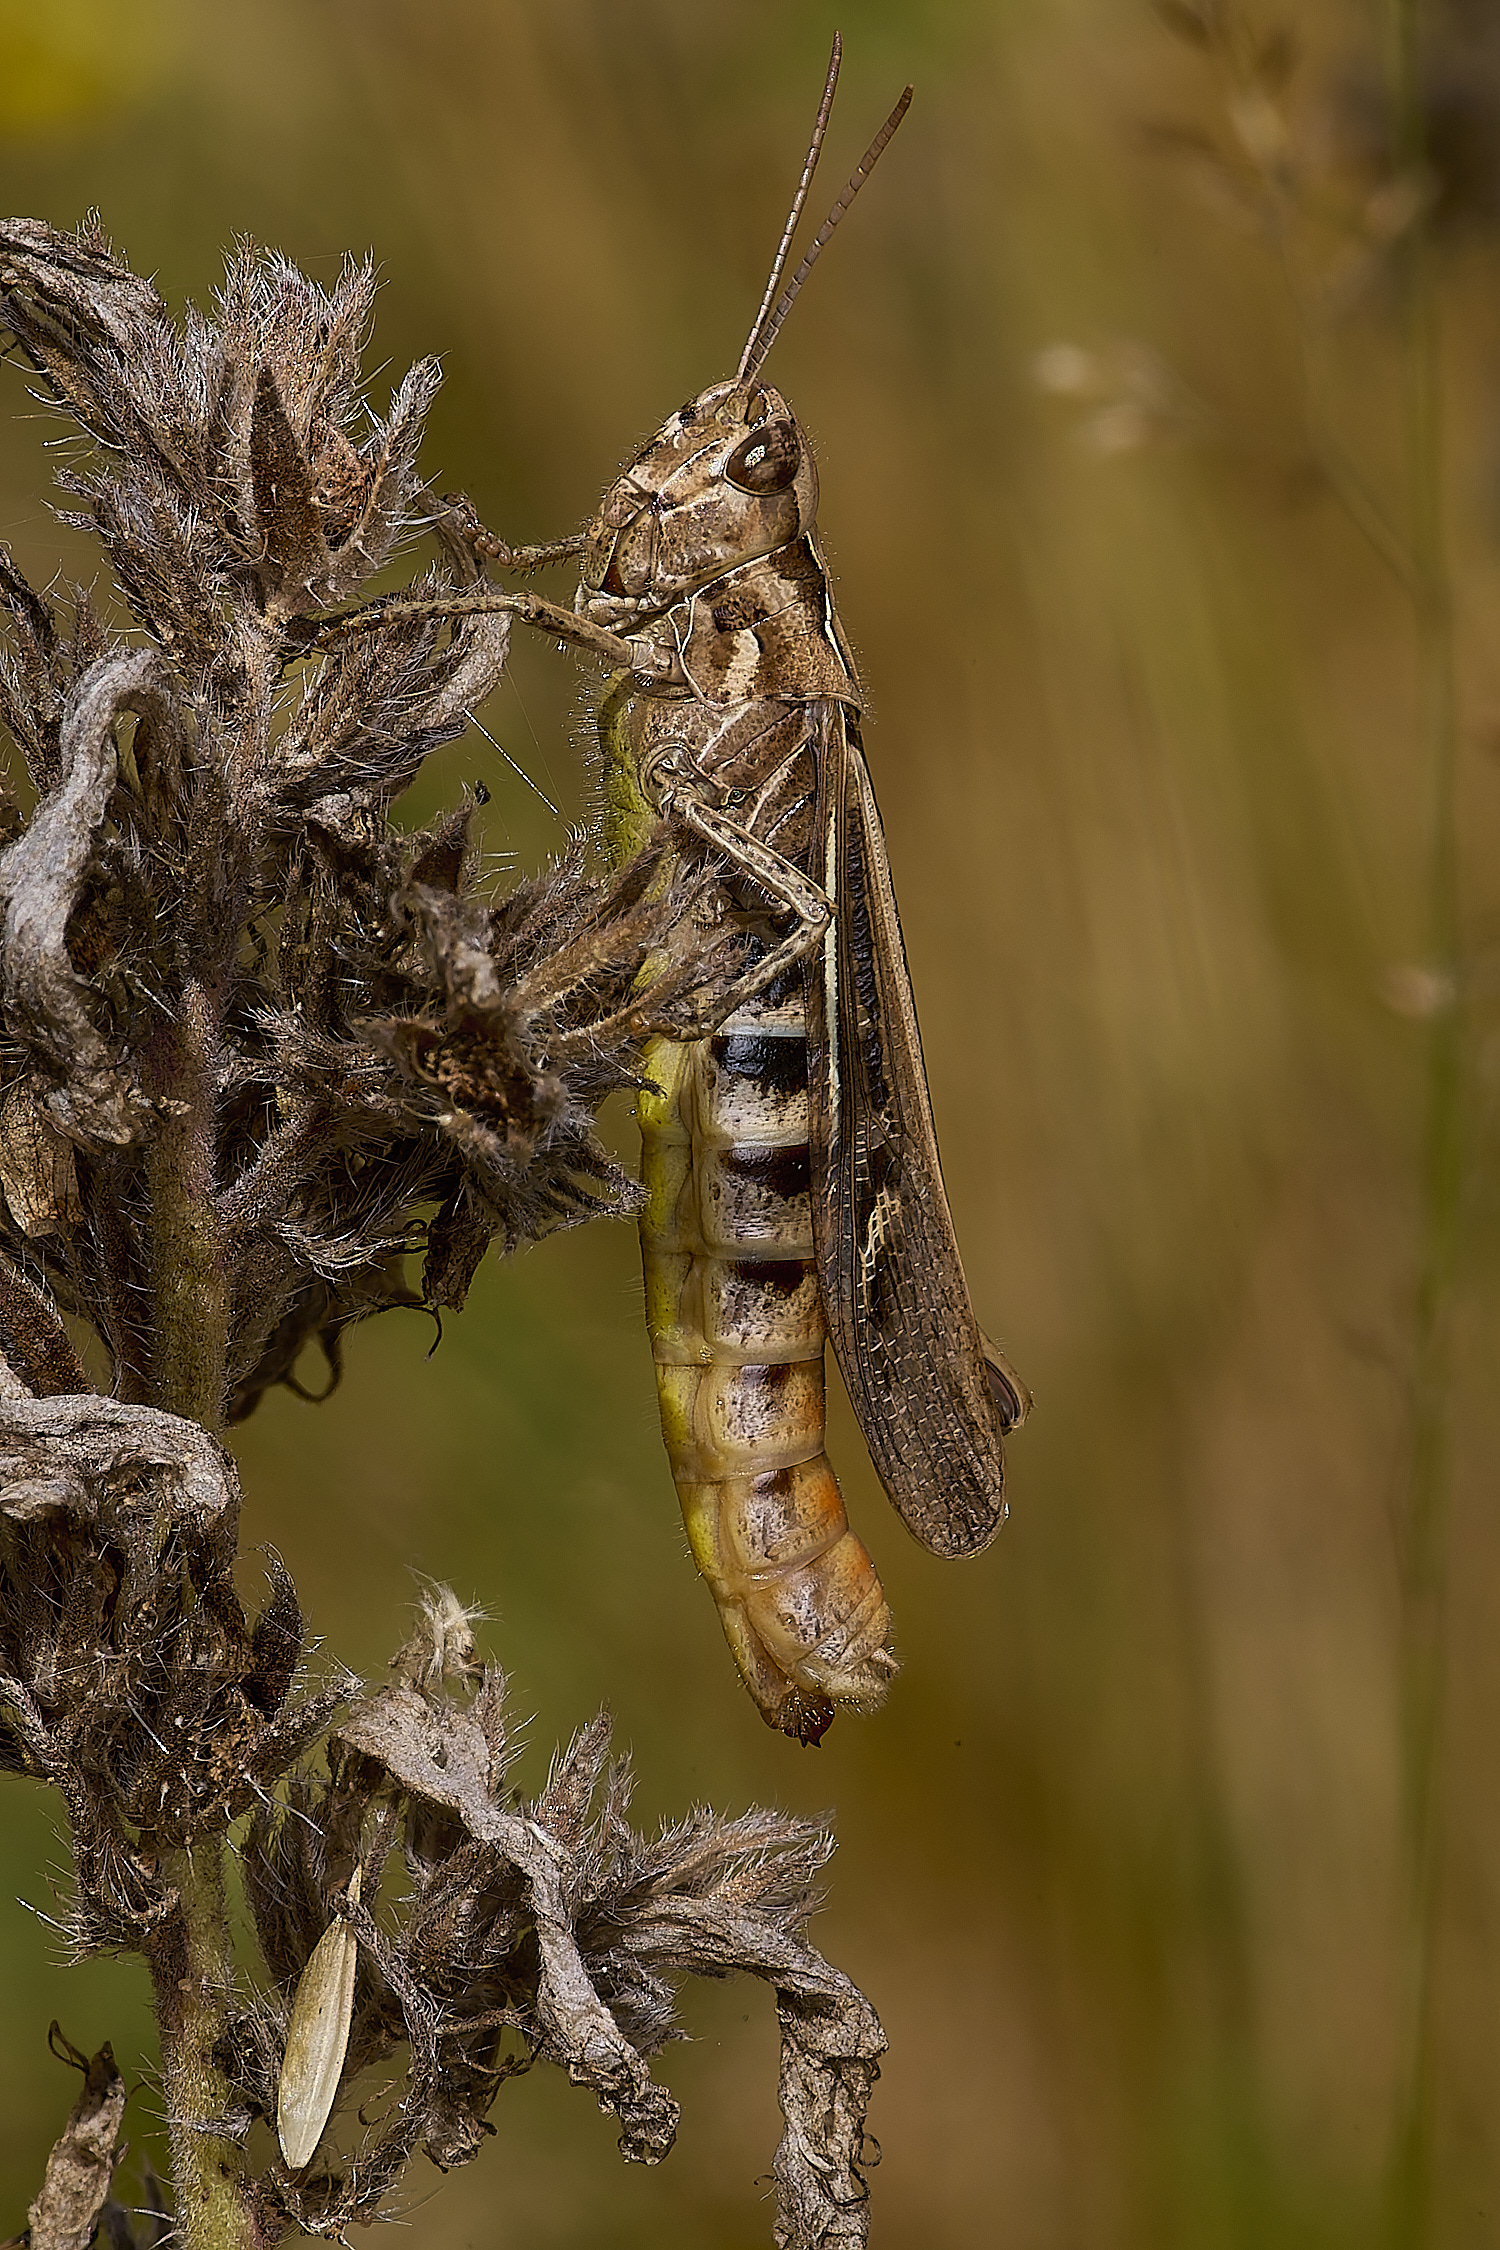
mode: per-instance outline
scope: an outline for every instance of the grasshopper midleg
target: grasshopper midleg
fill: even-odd
[[[879,1476],[909,1528],[932,1552],[955,1557],[983,1548],[1004,1518],[1002,1435],[1023,1418],[1028,1394],[976,1324],[948,1209],[884,837],[859,738],[861,693],[816,542],[817,482],[811,451],[790,408],[759,370],[809,269],[906,110],[908,87],[780,297],[778,289],[831,111],[840,55],[837,38],[813,138],[765,295],[735,375],[685,402],[619,476],[582,540],[512,551],[474,526],[470,541],[501,566],[525,570],[581,550],[581,581],[572,614],[527,592],[492,601],[606,661],[614,672],[599,709],[610,856],[623,865],[664,814],[709,858],[750,957],[711,1020],[680,1023],[648,1045],[638,1112],[643,1138],[643,1268],[664,1438],[692,1549],[746,1684],[768,1723],[814,1744],[840,1706],[873,1707],[895,1669],[889,1611],[872,1561],[850,1525],[824,1446],[824,1342],[830,1336]]]
[[[832,908],[827,896],[796,864],[701,797],[691,779],[674,779],[667,788],[658,785],[663,766],[660,760],[640,773],[642,789],[663,816],[676,815],[684,828],[712,848],[731,871],[749,879],[779,907],[795,918],[795,927],[761,954],[717,999],[713,1030],[806,960],[815,951],[831,920]],[[759,795],[763,807],[780,776],[773,775]]]

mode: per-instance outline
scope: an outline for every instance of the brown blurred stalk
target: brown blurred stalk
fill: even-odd
[[[1403,1525],[1400,1701],[1406,1937],[1395,2112],[1388,2160],[1387,2233],[1392,2250],[1412,2250],[1425,2239],[1434,2096],[1433,1937],[1439,1889],[1441,1740],[1447,1533],[1451,1474],[1452,1310],[1464,1160],[1464,1028],[1456,854],[1456,671],[1452,600],[1444,516],[1444,454],[1439,323],[1428,212],[1420,211],[1396,256],[1402,323],[1405,448],[1418,663],[1420,749],[1427,796],[1427,945],[1429,966],[1444,997],[1428,1026],[1421,1194],[1422,1225],[1412,1357],[1410,1459]],[[1389,72],[1395,161],[1400,171],[1417,177],[1426,161],[1422,65],[1423,10],[1419,0],[1389,0]]]

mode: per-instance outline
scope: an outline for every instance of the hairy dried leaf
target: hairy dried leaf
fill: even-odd
[[[58,1233],[74,1225],[82,1216],[74,1147],[57,1129],[25,1083],[14,1087],[0,1106],[0,1193],[22,1233],[31,1238]]]

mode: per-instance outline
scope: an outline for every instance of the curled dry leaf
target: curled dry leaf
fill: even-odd
[[[127,2090],[108,2043],[89,2059],[66,2043],[69,2058],[83,2071],[84,2085],[60,2137],[48,2157],[42,2188],[27,2213],[30,2250],[89,2250],[121,2152],[119,2138]],[[52,2028],[53,2048],[61,2036],[55,2023]]]
[[[454,2104],[485,2110],[505,2072],[494,2068],[495,2032],[507,2021],[524,2035],[530,2059],[558,2063],[620,2120],[622,2155],[653,2164],[669,2153],[678,2107],[647,2065],[674,2028],[673,1985],[684,1975],[752,1974],[774,1985],[782,2038],[781,2099],[786,2126],[776,2163],[780,2213],[776,2240],[788,2250],[864,2241],[867,2218],[861,2163],[865,2117],[885,2040],[872,2007],[802,1934],[831,1845],[825,1832],[765,1811],[728,1821],[704,1810],[648,1839],[628,1826],[629,1767],[610,1760],[608,1724],[601,1715],[556,1759],[540,1796],[517,1802],[505,1788],[513,1756],[500,1677],[489,1673],[466,1703],[439,1692],[437,1671],[417,1661],[424,1637],[438,1663],[447,1630],[447,1605],[432,1600],[398,1659],[399,1682],[356,1704],[333,1736],[339,1758],[321,1809],[325,1822],[352,1795],[402,1806],[415,1891],[404,1928],[393,1938],[362,1909],[351,1918],[388,1991],[356,2009],[351,2044],[367,2060],[392,2032],[391,2002],[412,2049],[411,2081],[400,2109],[405,2131],[451,2162],[475,2152],[478,2137],[455,2129]],[[305,1859],[301,1842],[260,1822],[246,1849],[247,1881],[283,1914],[290,1868],[286,1846]],[[379,2144],[365,2147],[341,2184],[329,2182],[317,2207],[320,2230],[354,2216],[387,2167]],[[316,1830],[320,1806],[304,1795],[298,1809]],[[308,2205],[285,2202],[283,2210],[308,2224]]]

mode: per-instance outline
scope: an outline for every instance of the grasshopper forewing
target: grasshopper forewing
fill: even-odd
[[[673,414],[609,489],[585,539],[522,552],[486,545],[513,568],[583,550],[574,617],[528,594],[508,598],[518,614],[617,663],[599,712],[613,855],[623,861],[667,815],[717,870],[726,917],[744,931],[745,967],[711,1019],[648,1046],[638,1111],[643,1135],[643,1264],[663,1431],[692,1546],[745,1681],[768,1723],[815,1743],[840,1705],[873,1707],[895,1668],[889,1611],[870,1556],[851,1530],[824,1446],[824,1339],[829,1332],[882,1484],[916,1537],[940,1556],[980,1550],[1004,1520],[1002,1434],[1023,1417],[1026,1392],[978,1330],[946,1200],[886,845],[858,734],[861,693],[816,541],[817,483],[811,450],[785,400],[758,372],[803,278],[906,108],[908,88],[779,300],[775,296],[830,113],[840,53],[837,39],[812,144],[762,305],[735,378],[712,385]]]

